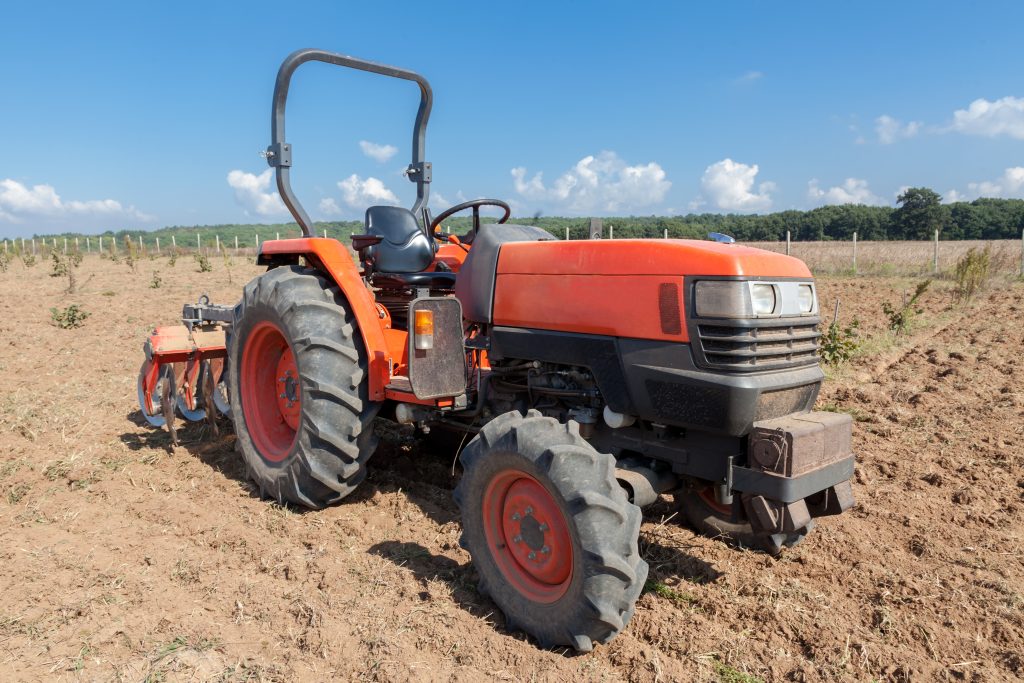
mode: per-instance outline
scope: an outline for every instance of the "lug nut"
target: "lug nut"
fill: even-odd
[[[518,521],[522,518],[518,512],[514,512],[511,516],[512,521]]]
[[[516,543],[520,543],[522,542],[522,538],[521,535],[517,535],[513,538],[513,542]]]
[[[550,550],[549,546],[546,545],[542,547],[541,552],[541,553],[545,554],[549,554]]]
[[[532,507],[528,506],[525,509],[525,513],[526,515],[530,515],[534,512],[533,511]]]
[[[539,527],[539,531],[543,533],[544,532],[548,531],[549,528],[547,524],[542,523]]]
[[[537,559],[536,558],[536,552],[531,551],[528,555],[528,559],[533,560]]]

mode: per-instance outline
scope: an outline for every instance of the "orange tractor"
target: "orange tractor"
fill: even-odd
[[[273,99],[272,142],[266,153],[282,198],[306,236],[262,243],[257,261],[269,269],[247,284],[236,307],[212,306],[207,300],[185,307],[182,326],[159,328],[149,340],[138,384],[141,411],[152,424],[173,427],[176,411],[193,420],[229,413],[247,470],[266,497],[315,509],[340,501],[362,482],[377,442],[372,422],[380,416],[427,430],[452,429],[467,435],[455,497],[462,514],[462,545],[471,553],[483,592],[503,610],[509,629],[523,629],[545,646],[567,645],[582,650],[610,641],[627,625],[649,570],[637,550],[642,508],[669,492],[679,501],[683,518],[700,531],[774,554],[800,541],[819,517],[841,513],[853,504],[850,417],[811,411],[823,379],[817,353],[819,314],[814,280],[804,263],[794,258],[738,245],[722,235],[717,240],[557,240],[540,228],[508,223],[509,205],[489,198],[465,202],[433,217],[427,207],[432,171],[423,154],[432,94],[428,82],[417,73],[313,49],[290,54],[279,70]],[[294,69],[311,59],[411,81],[421,90],[408,175],[418,189],[413,209],[377,205],[366,210],[365,233],[351,238],[359,264],[338,240],[312,237],[311,222],[290,187],[291,147],[285,141],[285,102]],[[440,233],[440,222],[465,209],[473,209],[472,229],[460,238]],[[488,204],[504,210],[501,220],[483,225],[478,209]]]

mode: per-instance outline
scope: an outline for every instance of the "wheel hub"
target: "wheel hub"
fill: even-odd
[[[289,453],[297,435],[301,419],[301,391],[295,355],[281,329],[269,321],[261,321],[250,331],[242,352],[240,382],[243,415],[255,448],[264,459],[272,463],[281,462]]]
[[[281,356],[276,369],[276,387],[277,401],[281,419],[293,430],[298,430],[301,407],[299,393],[298,375],[293,353],[290,346]]]
[[[485,510],[488,531],[493,543],[495,559],[503,573],[518,590],[531,599],[540,602],[550,602],[563,595],[571,579],[573,563],[570,532],[561,509],[551,493],[535,478],[523,472],[506,471],[495,478],[490,485]]]

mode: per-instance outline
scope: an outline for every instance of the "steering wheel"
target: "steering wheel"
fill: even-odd
[[[480,198],[455,205],[446,210],[433,219],[430,226],[430,232],[436,239],[444,241],[443,237],[437,232],[437,228],[444,220],[457,213],[472,207],[473,211],[473,236],[479,232],[480,224],[479,210],[481,206],[496,206],[504,210],[504,214],[496,223],[501,224],[506,222],[510,216],[511,211],[510,207],[506,202],[495,199]]]

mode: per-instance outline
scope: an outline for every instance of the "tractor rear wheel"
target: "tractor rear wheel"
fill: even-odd
[[[564,424],[532,410],[526,416],[511,410],[486,424],[461,454],[464,473],[455,491],[455,499],[463,514],[462,544],[471,554],[480,579],[480,592],[489,596],[503,610],[508,630],[520,629],[535,637],[543,647],[566,645],[581,651],[591,651],[594,642],[610,642],[629,622],[649,569],[637,550],[641,516],[639,508],[631,504],[614,476],[615,461],[611,455],[598,453],[579,434],[577,423]]]
[[[264,496],[316,509],[337,502],[350,493],[366,477],[366,462],[377,446],[371,423],[380,405],[368,400],[367,357],[352,315],[338,289],[312,269],[293,266],[275,268],[248,282],[237,310],[230,341],[228,376],[229,401],[238,444],[249,474]]]
[[[719,504],[715,498],[713,486],[694,489],[684,489],[674,494],[683,516],[690,526],[700,534],[713,538],[721,538],[744,547],[764,552],[774,556],[780,555],[784,548],[795,546],[801,542],[810,530],[810,525],[795,532],[770,534],[755,533],[749,521],[733,521],[732,506]]]

